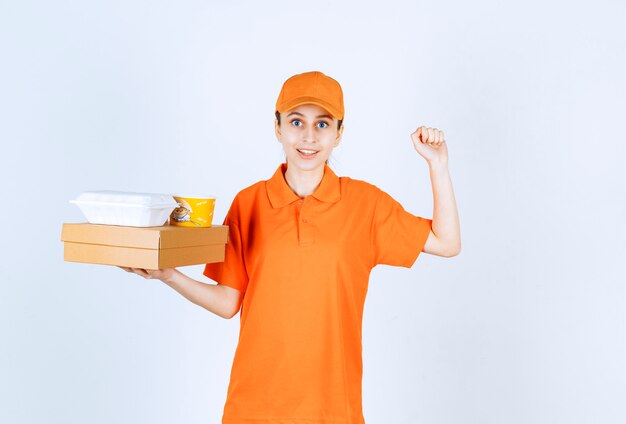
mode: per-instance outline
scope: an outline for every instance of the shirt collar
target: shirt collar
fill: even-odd
[[[270,202],[273,208],[280,208],[300,199],[291,189],[288,185],[285,179],[284,174],[287,168],[287,164],[283,163],[277,169],[273,175],[266,183],[266,187]],[[324,173],[321,183],[312,195],[314,197],[323,202],[334,203],[340,200],[340,183],[339,179],[333,171],[325,164]]]

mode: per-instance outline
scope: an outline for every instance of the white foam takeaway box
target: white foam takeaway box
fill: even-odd
[[[171,213],[178,205],[172,196],[167,194],[129,192],[106,190],[86,191],[70,202],[77,205],[83,213],[88,222],[92,224],[98,224],[141,227],[149,227],[165,225]]]

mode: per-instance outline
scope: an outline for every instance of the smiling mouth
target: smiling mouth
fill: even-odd
[[[296,149],[299,153],[305,156],[312,156],[319,152],[318,151],[305,149]]]

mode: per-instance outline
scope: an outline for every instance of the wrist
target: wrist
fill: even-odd
[[[446,171],[448,167],[448,163],[447,159],[445,160],[438,160],[428,161],[428,165],[430,170],[433,171]]]
[[[176,268],[171,268],[170,270],[162,279],[163,282],[168,285],[171,286],[175,285],[177,281],[178,281],[181,274]]]

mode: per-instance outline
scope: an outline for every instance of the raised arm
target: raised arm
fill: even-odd
[[[443,131],[421,125],[411,136],[415,150],[427,161],[429,168],[433,194],[433,208],[432,229],[423,249],[425,253],[446,257],[450,257],[458,255],[461,249],[460,226],[456,202],[448,167],[448,153]]]

